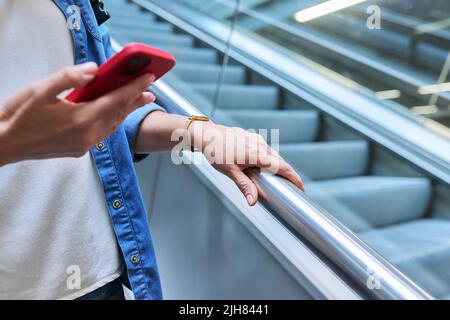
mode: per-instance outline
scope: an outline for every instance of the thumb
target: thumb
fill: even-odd
[[[252,180],[243,172],[239,170],[235,170],[237,171],[233,171],[230,175],[230,178],[234,181],[246,198],[247,202],[251,206],[255,205],[258,199],[258,191],[256,186]]]
[[[82,64],[73,66],[62,69],[48,78],[43,80],[39,84],[40,89],[39,92],[42,98],[46,98],[50,100],[56,99],[57,96],[62,92],[69,89],[82,87],[86,85],[94,79],[97,73],[98,67],[96,63],[90,62]]]

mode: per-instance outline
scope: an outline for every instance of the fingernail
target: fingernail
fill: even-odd
[[[156,79],[154,74],[149,74],[147,80],[148,78],[148,82],[151,84],[153,84],[153,83],[155,80]]]
[[[156,99],[155,95],[153,93],[149,92],[148,93],[148,97],[149,101],[155,101]]]
[[[249,205],[251,205],[252,204],[254,199],[252,195],[247,195],[246,198]]]
[[[83,72],[87,73],[91,73],[96,71],[97,69],[97,64],[93,62],[88,62],[80,65],[79,66]]]

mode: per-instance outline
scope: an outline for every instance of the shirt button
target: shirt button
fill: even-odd
[[[132,255],[130,260],[132,260],[130,261],[134,264],[137,264],[139,261],[139,256],[137,255]]]
[[[73,27],[76,31],[78,31],[82,28],[81,27],[79,23],[75,23],[74,22]]]
[[[115,200],[113,203],[113,208],[116,209],[120,209],[118,208],[122,207],[122,201],[118,200]]]
[[[105,147],[105,144],[103,142],[99,142],[96,146],[96,147],[98,151],[102,151]]]

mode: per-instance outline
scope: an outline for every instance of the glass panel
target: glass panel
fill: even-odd
[[[276,1],[258,0],[241,0],[238,22],[239,27],[270,40],[295,54],[314,62],[309,65],[322,73],[333,78],[338,74],[343,84],[372,95],[388,108],[408,110],[428,127],[439,134],[449,137],[450,115],[450,20],[449,16],[450,6],[446,0],[386,0],[382,1],[346,0],[321,1],[317,0],[280,0]],[[209,14],[221,21],[230,21],[232,9],[236,5],[234,0],[195,1],[181,0],[178,1]],[[208,7],[199,4],[203,2],[208,2]],[[330,6],[318,6],[324,3],[330,3]]]
[[[372,143],[290,92],[281,88],[252,70],[232,60],[224,59],[223,53],[227,49],[216,50],[149,14],[144,14],[133,7],[124,10],[112,4],[113,18],[109,23],[113,36],[122,42],[141,41],[167,49],[175,53],[179,62],[174,72],[165,79],[197,107],[209,114],[213,113],[217,121],[250,129],[279,129],[279,137],[272,137],[279,142],[280,153],[301,173],[306,183],[307,194],[319,203],[362,239],[437,298],[450,298],[450,188],[430,179],[405,161]],[[354,90],[378,99],[381,105],[397,110],[427,125],[432,122],[442,135],[448,134],[449,112],[448,73],[450,69],[448,6],[446,1],[335,1],[331,7],[314,7],[325,1],[309,0],[171,0],[224,23],[229,37],[234,30],[243,32],[266,43],[281,52]],[[336,11],[336,3],[351,3],[355,4]],[[377,20],[378,7],[381,9],[381,21]]]

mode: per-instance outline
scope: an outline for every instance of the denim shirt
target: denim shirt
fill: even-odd
[[[145,209],[140,192],[133,161],[143,159],[143,155],[134,155],[134,146],[140,123],[151,111],[163,109],[155,104],[145,106],[130,114],[118,130],[91,150],[103,186],[108,208],[119,245],[121,249],[126,270],[122,278],[132,290],[136,299],[162,299],[162,294],[156,260]],[[74,45],[74,58],[75,64],[91,61],[102,64],[114,53],[110,41],[108,30],[103,26],[98,25],[89,0],[53,0],[70,22],[74,17],[74,9],[78,10],[80,19],[75,22],[70,30]]]

